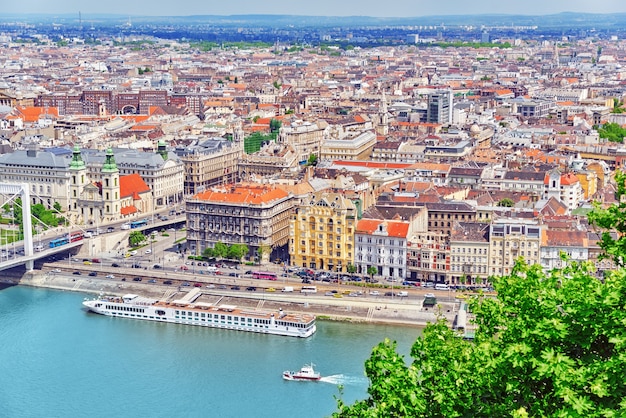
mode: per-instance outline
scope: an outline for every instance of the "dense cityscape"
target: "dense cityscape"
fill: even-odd
[[[613,202],[612,172],[622,167],[625,151],[620,140],[607,139],[602,127],[625,124],[623,109],[626,47],[620,36],[577,29],[576,35],[545,38],[536,27],[537,37],[479,30],[478,39],[445,38],[441,27],[426,35],[403,33],[388,45],[365,47],[342,43],[329,34],[318,37],[317,43],[292,43],[276,38],[270,43],[242,38],[226,43],[164,39],[130,31],[130,20],[117,36],[103,32],[94,37],[66,36],[27,25],[2,32],[0,71],[1,181],[28,183],[35,203],[51,208],[57,202],[72,224],[90,226],[126,219],[135,220],[165,206],[177,204],[186,209],[188,252],[198,256],[217,243],[247,245],[248,257],[313,269],[364,274],[376,267],[376,276],[403,281],[488,285],[490,275],[509,274],[518,256],[549,269],[560,266],[562,251],[574,259],[595,261],[599,275],[612,264],[598,259],[597,232],[589,227],[584,216],[592,201]],[[358,42],[367,43],[371,38],[364,34]]]
[[[247,14],[236,15],[148,16],[78,12],[70,14],[5,14],[0,20],[0,318],[6,327],[0,357],[7,360],[7,386],[0,396],[6,416],[136,416],[291,416],[388,416],[616,416],[626,409],[624,282],[626,163],[626,14],[563,13],[540,15],[489,14],[401,17]]]

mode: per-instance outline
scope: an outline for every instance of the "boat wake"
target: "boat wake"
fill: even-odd
[[[336,385],[344,385],[344,386],[348,385],[353,386],[351,385],[358,386],[367,385],[368,380],[365,376],[361,377],[355,376],[349,376],[342,374],[338,374],[334,375],[326,376],[320,379],[320,381]]]

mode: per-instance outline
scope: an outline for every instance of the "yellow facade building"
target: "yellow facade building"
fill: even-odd
[[[337,193],[330,193],[318,192],[303,200],[290,222],[290,230],[289,249],[291,264],[296,266],[340,272],[346,272],[348,264],[353,264],[354,256],[354,236],[357,219],[357,207],[352,201]]]

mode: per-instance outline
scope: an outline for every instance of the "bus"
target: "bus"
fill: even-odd
[[[130,228],[133,229],[148,225],[147,224],[147,220],[145,219],[141,220],[139,220],[130,222]]]
[[[76,242],[84,239],[84,234],[81,232],[74,232],[70,234],[69,238],[69,242]]]
[[[51,248],[55,248],[60,246],[65,245],[69,243],[69,239],[68,236],[63,237],[54,239],[49,242],[49,247]]]
[[[276,281],[278,277],[277,278],[277,274],[269,272],[268,272],[257,271],[252,273],[252,277],[255,279],[271,280]]]
[[[317,293],[317,289],[316,286],[302,286],[302,287],[300,291],[302,293]]]

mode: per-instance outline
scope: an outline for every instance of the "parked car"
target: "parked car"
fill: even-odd
[[[160,269],[162,268],[161,265],[157,264],[156,264],[152,267],[155,269]]]
[[[248,291],[256,291],[256,287],[252,286],[250,286],[245,289]]]
[[[121,266],[117,263],[112,263],[112,267],[116,267],[116,268]]]
[[[228,274],[230,277],[237,277],[240,275],[236,274],[238,273],[232,272]]]
[[[200,283],[196,283],[195,282],[194,287],[202,287],[202,284]]]
[[[232,285],[231,290],[240,290],[240,286],[233,286]]]
[[[150,283],[157,283],[157,280],[155,279],[151,279],[147,282]]]
[[[142,281],[142,278],[140,277],[135,277],[134,279],[133,277],[133,281],[138,282]]]
[[[75,271],[71,274],[77,275],[81,275],[81,272],[79,271]]]
[[[379,296],[380,294],[380,292],[375,290],[373,290],[369,292],[369,295],[372,296]]]
[[[184,270],[185,271],[189,270],[189,268],[187,266],[183,265],[181,267],[180,265],[180,270]]]
[[[191,283],[185,282],[180,285],[185,286],[187,287],[191,285],[189,284]]]
[[[97,276],[97,272],[93,271],[88,274],[88,275],[92,277],[93,277]]]
[[[108,279],[114,279],[115,277],[114,275],[110,274],[106,276],[104,276]]]
[[[171,285],[172,283],[172,281],[170,280],[166,280],[162,283],[166,285]]]

